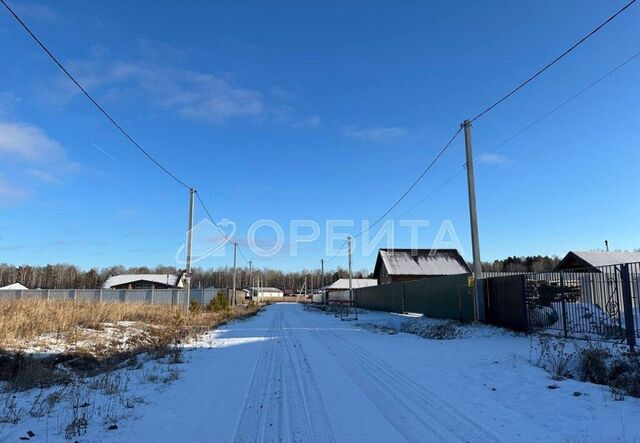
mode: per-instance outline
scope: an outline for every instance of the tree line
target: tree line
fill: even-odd
[[[85,289],[100,288],[109,276],[123,274],[147,274],[151,273],[166,274],[176,274],[183,271],[173,266],[139,267],[125,267],[120,265],[103,268],[92,268],[88,270],[83,270],[74,265],[66,264],[59,264],[40,266],[0,264],[0,287],[19,282],[29,288],[54,289]],[[334,270],[328,271],[322,276],[319,269],[286,272],[269,268],[255,269],[251,272],[248,267],[238,267],[236,274],[236,285],[240,288],[259,285],[264,287],[269,286],[297,291],[303,288],[305,281],[307,289],[315,289],[331,283],[340,278],[348,278],[348,271],[340,267]],[[197,288],[215,287],[220,288],[227,288],[232,286],[233,270],[230,266],[214,268],[192,268],[192,287]],[[353,273],[353,278],[366,278],[370,275],[365,269]]]
[[[94,268],[83,270],[72,264],[59,264],[40,266],[0,264],[0,287],[18,282],[30,288],[53,289],[83,289],[100,288],[109,276],[123,274],[174,274],[182,271],[174,266],[139,267],[125,267],[120,265],[103,268]],[[264,287],[269,286],[285,289],[300,290],[306,282],[307,289],[315,289],[331,283],[340,278],[348,278],[348,271],[340,267],[334,270],[328,271],[322,276],[319,269],[295,271],[283,271],[269,268],[255,269],[251,272],[248,267],[238,267],[236,285],[240,288],[259,285]],[[491,262],[483,262],[483,271],[516,272],[540,272],[551,271],[560,261],[559,257],[539,256],[530,256],[518,257],[514,256]],[[232,287],[233,270],[230,266],[212,268],[192,268],[192,287],[197,288],[215,287],[220,288]],[[366,270],[354,271],[353,278],[372,278],[371,273]]]
[[[561,260],[556,256],[539,256],[522,256],[520,257],[514,256],[499,260],[495,260],[492,262],[483,262],[482,267],[483,271],[512,272],[545,272],[552,271]]]

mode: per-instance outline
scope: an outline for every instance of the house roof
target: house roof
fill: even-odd
[[[383,263],[389,275],[396,276],[423,276],[450,275],[472,273],[466,262],[456,249],[439,249],[435,250],[431,249],[380,249],[376,262],[374,274],[377,278],[380,274],[380,270]]]
[[[282,291],[284,290],[273,287],[254,287],[250,289],[261,292],[284,292]]]
[[[123,274],[109,277],[103,284],[103,288],[107,289],[116,286],[142,281],[177,287],[182,287],[182,274]]]
[[[15,283],[2,287],[0,287],[0,290],[25,290],[29,289],[25,286],[19,283]]]
[[[616,251],[569,251],[565,257],[559,262],[555,269],[557,270],[570,269],[574,269],[607,266],[625,263],[629,263],[640,262],[640,252]]]
[[[366,279],[352,278],[352,288],[356,289],[365,287],[376,286],[378,283],[377,279]],[[331,290],[349,290],[349,278],[342,278],[337,280],[333,283],[325,287],[324,289]]]

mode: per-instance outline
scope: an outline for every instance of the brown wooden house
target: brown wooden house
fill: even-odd
[[[386,284],[398,281],[406,281],[437,276],[463,274],[471,273],[469,266],[456,249],[380,249],[377,258],[374,270],[374,277],[378,279],[378,284]]]

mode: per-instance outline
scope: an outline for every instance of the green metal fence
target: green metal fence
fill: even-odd
[[[378,310],[398,313],[411,312],[420,313],[430,317],[454,319],[465,321],[474,320],[474,308],[472,292],[468,286],[468,278],[470,274],[460,274],[458,275],[435,277],[364,288],[354,290],[354,296],[357,306],[365,309]]]

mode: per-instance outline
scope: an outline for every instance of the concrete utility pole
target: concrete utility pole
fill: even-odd
[[[468,183],[468,191],[470,218],[472,246],[473,258],[473,268],[474,278],[480,278],[482,273],[478,229],[475,187],[473,159],[471,135],[471,122],[466,120],[460,125],[464,128],[466,155],[466,167]]]
[[[348,261],[349,283],[349,299],[351,303],[353,300],[352,278],[352,238],[353,237],[349,236],[347,237],[348,243],[348,254],[349,258]]]
[[[191,286],[191,272],[192,250],[193,219],[194,209],[194,202],[196,190],[192,188],[190,190],[190,200],[188,221],[187,244],[186,269],[186,274],[185,281],[186,287],[185,308],[185,312],[187,316],[189,313],[189,309]]]
[[[236,306],[237,303],[236,298],[236,258],[237,246],[237,242],[234,242],[234,246],[233,265],[233,269],[232,290],[232,306]]]
[[[477,321],[480,317],[477,279],[482,277],[482,267],[480,253],[476,202],[475,185],[474,170],[471,135],[471,121],[465,120],[461,125],[464,129],[465,138],[466,160],[466,166],[468,185],[468,191],[470,219],[472,246],[473,260],[473,268],[474,284],[473,288],[474,308],[474,316]]]

